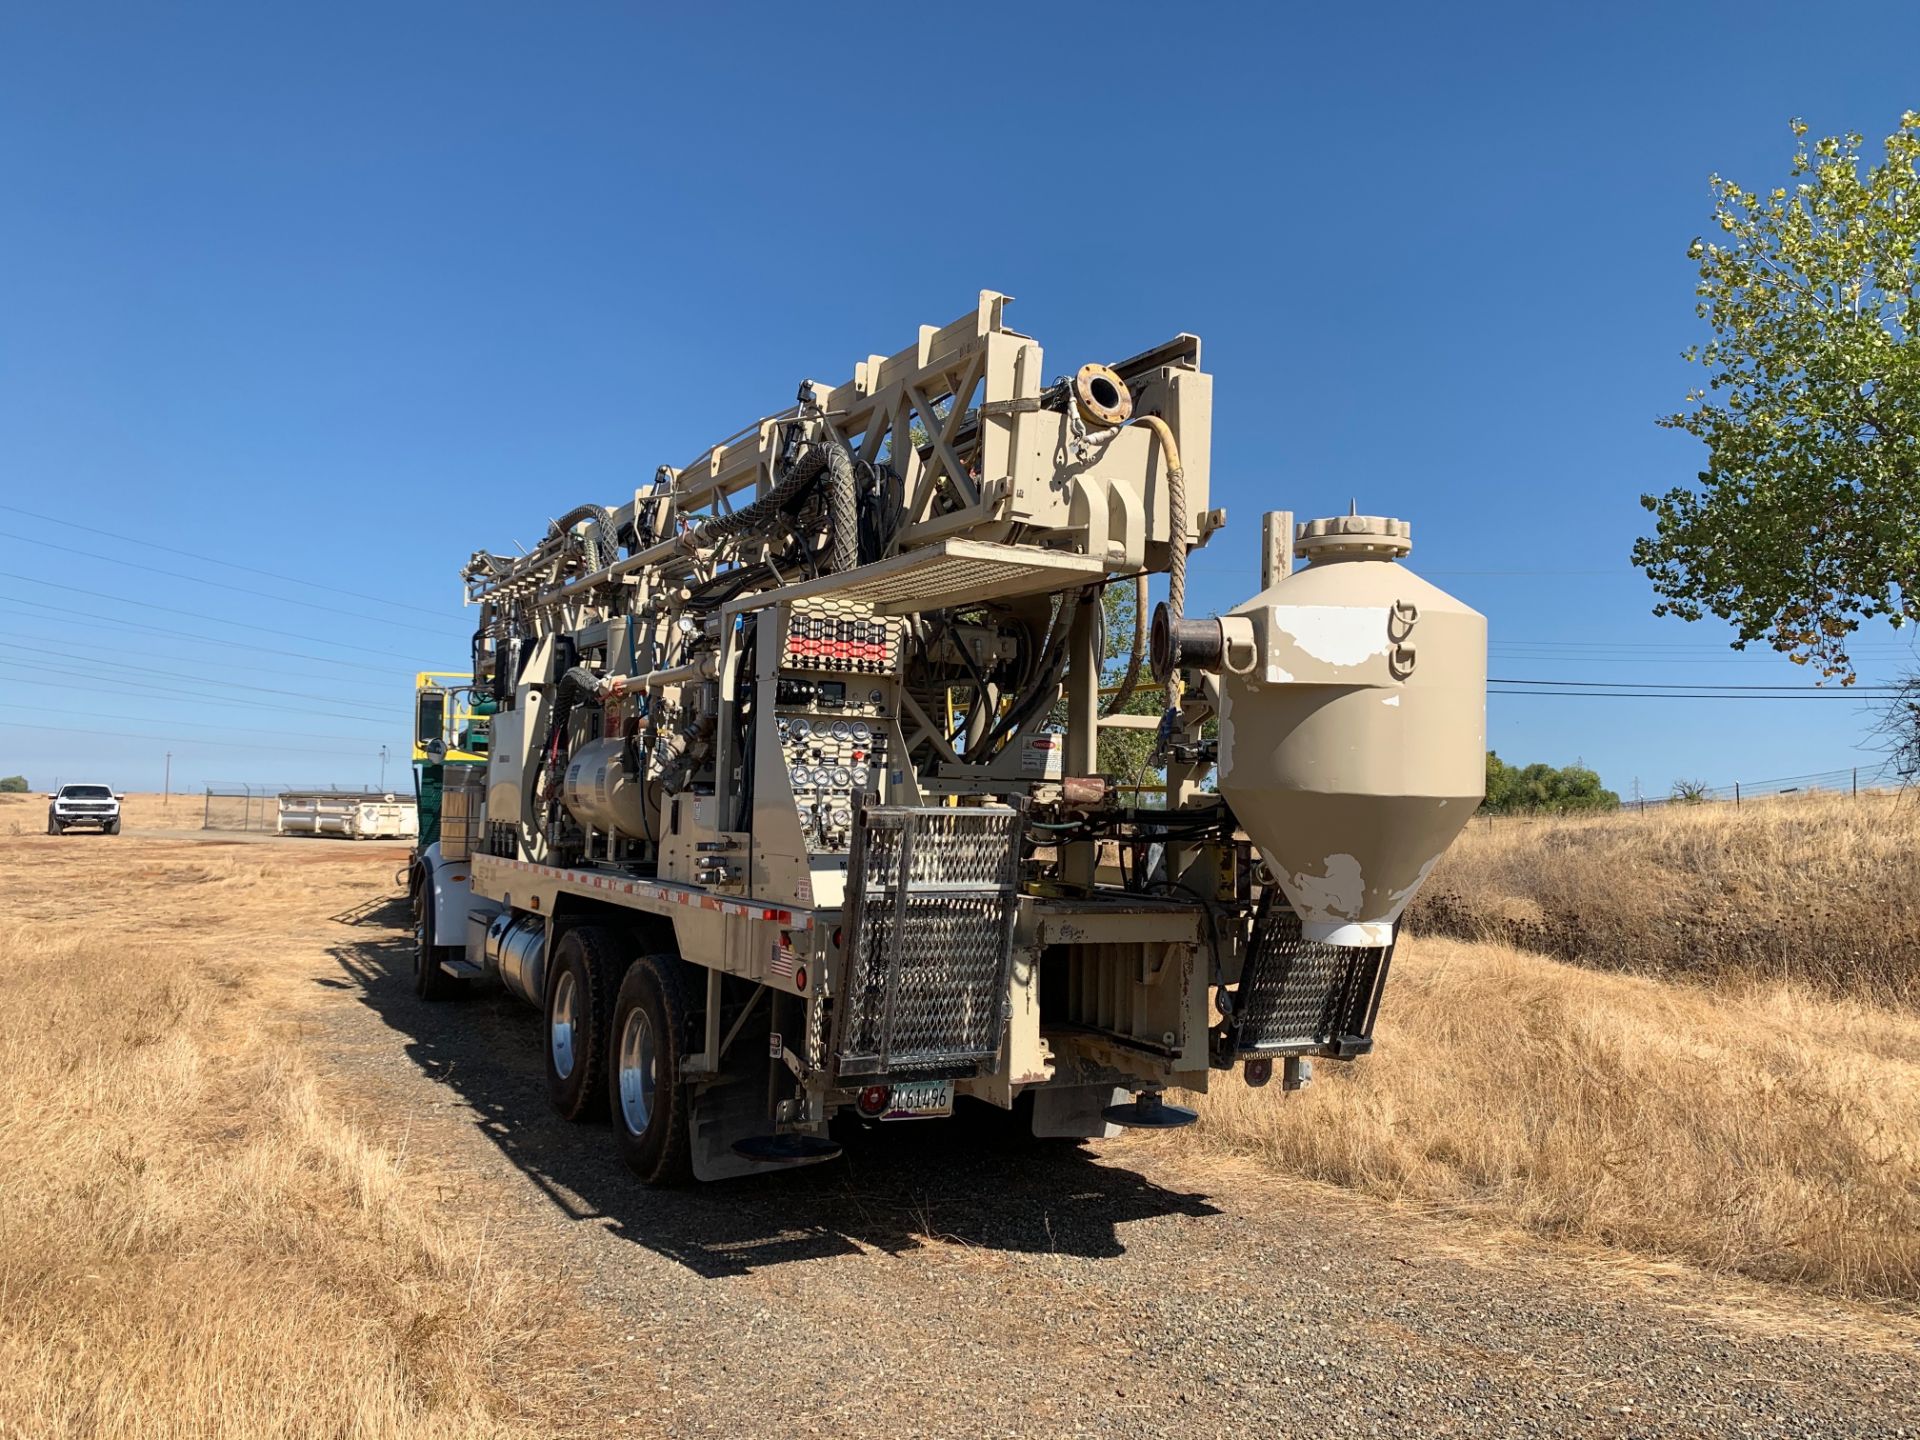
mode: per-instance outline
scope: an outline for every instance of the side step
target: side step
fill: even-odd
[[[470,980],[484,978],[486,972],[484,968],[463,958],[442,960],[439,967],[443,973],[455,979]]]

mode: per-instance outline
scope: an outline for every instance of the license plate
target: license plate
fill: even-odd
[[[954,1092],[952,1080],[915,1082],[893,1085],[889,1108],[880,1116],[884,1121],[947,1116],[953,1114]]]

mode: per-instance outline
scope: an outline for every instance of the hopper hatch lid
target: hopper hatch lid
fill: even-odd
[[[1347,515],[1312,519],[1297,525],[1294,546],[1295,555],[1313,562],[1343,559],[1396,559],[1406,556],[1411,551],[1411,532],[1409,523],[1395,518],[1359,514],[1355,503]]]

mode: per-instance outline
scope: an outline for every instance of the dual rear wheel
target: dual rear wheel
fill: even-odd
[[[593,926],[568,930],[555,947],[547,989],[545,1058],[550,1099],[563,1117],[580,1122],[611,1115],[616,1148],[625,1164],[645,1182],[656,1185],[680,1184],[691,1178],[690,1097],[681,1073],[691,1036],[690,988],[686,963],[671,953],[644,954],[628,963],[613,934]]]

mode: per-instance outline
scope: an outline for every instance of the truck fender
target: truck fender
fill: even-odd
[[[468,926],[468,912],[472,898],[472,878],[470,866],[464,861],[447,861],[441,855],[438,841],[419,853],[415,863],[421,868],[421,883],[430,887],[434,933],[441,944],[465,945]]]

